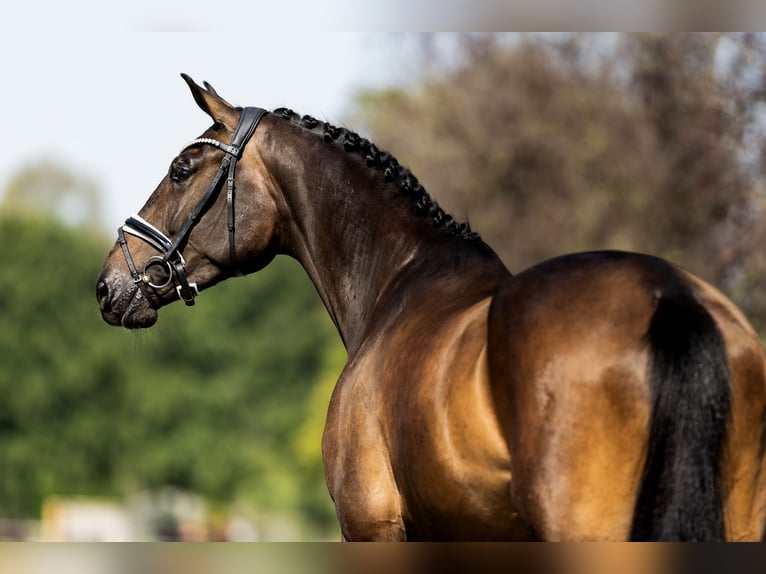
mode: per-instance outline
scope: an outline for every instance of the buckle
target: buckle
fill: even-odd
[[[200,293],[196,282],[188,283],[186,286],[182,285],[176,285],[176,291],[180,299],[188,306],[192,306],[195,302],[195,298],[200,295]],[[184,287],[191,291],[191,297],[188,299],[184,297],[183,292],[185,290]]]
[[[144,264],[141,276],[139,278],[140,281],[155,289],[162,289],[169,285],[173,280],[173,268],[170,262],[166,261],[160,256],[150,256]],[[154,283],[148,271],[152,266],[163,266],[164,264],[167,275],[166,279],[162,284]]]

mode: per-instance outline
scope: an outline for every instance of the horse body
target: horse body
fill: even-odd
[[[322,445],[327,482],[346,540],[486,539],[758,539],[766,519],[766,383],[763,352],[757,337],[735,306],[713,288],[681,269],[649,256],[611,252],[564,256],[512,276],[488,245],[437,207],[406,169],[356,135],[286,111],[265,116],[240,159],[236,210],[222,196],[214,200],[182,242],[184,253],[173,265],[203,290],[236,273],[257,271],[280,252],[296,258],[306,269],[346,345],[349,359],[331,398]],[[128,273],[125,259],[152,261],[157,249],[130,236],[108,256],[96,288],[103,315],[110,324],[144,328],[155,322],[157,309],[177,298],[173,286],[136,272]],[[141,211],[141,218],[157,227],[160,239],[179,230],[223,154],[198,139],[175,159],[168,175]],[[203,136],[219,141],[238,136],[240,111],[186,78],[196,101],[216,122]]]
[[[766,392],[761,346],[745,319],[723,295],[686,271],[648,256],[611,252],[571,255],[546,262],[519,275],[502,279],[489,295],[478,293],[461,301],[439,292],[438,300],[451,302],[436,322],[430,313],[408,313],[352,357],[337,386],[330,407],[323,446],[329,486],[347,539],[477,539],[624,540],[631,537],[636,500],[646,456],[648,433],[652,402],[648,375],[652,350],[646,337],[661,295],[681,280],[714,314],[730,352],[733,423],[727,435],[724,483],[727,540],[757,540],[764,521],[763,411]]]

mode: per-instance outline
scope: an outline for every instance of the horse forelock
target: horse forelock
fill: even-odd
[[[288,108],[277,108],[273,114],[320,137],[328,144],[341,146],[346,153],[359,155],[363,158],[369,168],[377,171],[386,182],[396,186],[400,195],[405,199],[413,212],[431,222],[434,228],[441,229],[455,237],[468,241],[481,241],[479,234],[471,230],[469,224],[455,220],[453,216],[444,211],[430,195],[406,166],[401,165],[389,152],[380,149],[373,143],[354,132],[342,127],[337,127],[308,115],[301,116]]]

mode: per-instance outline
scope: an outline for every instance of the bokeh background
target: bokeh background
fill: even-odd
[[[226,99],[240,105],[287,106],[360,132],[409,166],[440,204],[483,236],[514,272],[554,255],[589,249],[630,249],[670,258],[723,289],[743,310],[761,334],[766,332],[766,36],[756,33],[642,34],[526,33],[342,33],[317,30],[294,32],[260,30],[251,34],[187,33],[60,34],[22,47],[10,35],[0,39],[2,146],[0,169],[0,540],[336,540],[339,534],[322,473],[320,441],[329,396],[346,355],[315,291],[296,262],[281,257],[255,276],[228,281],[203,294],[194,308],[165,307],[156,327],[136,334],[109,327],[100,320],[94,293],[96,277],[121,221],[142,206],[180,146],[206,129],[209,119],[196,107],[178,72],[211,82]],[[271,12],[242,15],[262,22],[291,15]],[[171,14],[149,20],[158,31],[175,19]],[[180,17],[190,31],[201,26],[198,17]]]

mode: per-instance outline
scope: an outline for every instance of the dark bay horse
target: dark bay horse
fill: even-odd
[[[103,317],[109,324],[133,328],[152,326],[159,308],[179,298],[191,305],[199,291],[227,278],[260,270],[278,253],[296,257],[311,278],[348,350],[348,361],[332,395],[322,444],[327,481],[345,540],[492,539],[603,540],[755,540],[763,537],[766,514],[766,385],[763,347],[741,312],[719,291],[681,268],[652,256],[619,252],[599,252],[562,256],[513,276],[480,237],[439,208],[413,175],[390,155],[353,133],[290,111],[232,107],[207,84],[203,88],[184,76],[198,105],[213,118],[213,126],[182,150],[139,214],[127,220],[97,282],[97,295]]]

